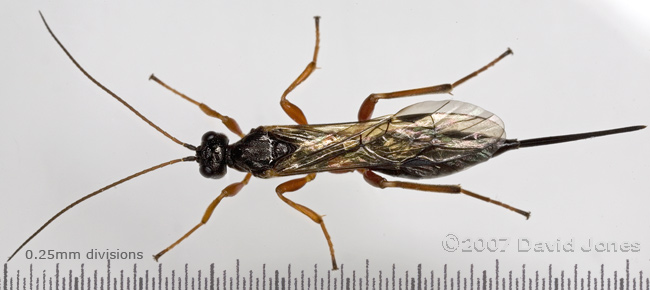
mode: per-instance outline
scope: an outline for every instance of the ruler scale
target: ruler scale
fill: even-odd
[[[169,271],[169,276],[163,272],[163,264],[159,264],[155,274],[146,269],[143,275],[135,263],[131,274],[126,274],[124,269],[119,269],[119,276],[112,275],[111,261],[107,260],[105,276],[100,276],[98,270],[92,270],[92,276],[86,276],[87,269],[83,263],[79,268],[79,274],[75,275],[73,269],[62,270],[57,262],[53,274],[48,274],[48,270],[37,270],[31,263],[27,275],[19,269],[13,270],[15,274],[10,274],[9,264],[4,263],[1,290],[166,290],[268,290],[298,290],[444,290],[465,289],[500,290],[523,289],[537,290],[556,289],[576,290],[580,289],[637,290],[650,290],[650,279],[644,276],[642,270],[631,274],[629,259],[625,263],[625,274],[615,271],[607,272],[603,263],[599,268],[599,273],[594,273],[590,270],[580,271],[578,265],[574,265],[572,273],[566,273],[563,269],[555,272],[553,266],[549,264],[547,271],[533,270],[525,264],[518,271],[508,270],[507,275],[500,273],[499,260],[495,260],[494,270],[476,269],[472,263],[467,274],[459,270],[450,273],[446,264],[442,268],[442,274],[434,270],[424,271],[419,263],[415,273],[404,271],[401,275],[397,273],[397,266],[393,264],[389,276],[379,270],[376,275],[371,275],[370,263],[367,259],[364,272],[354,270],[348,273],[343,264],[338,272],[327,270],[323,274],[314,264],[313,275],[306,274],[306,270],[300,270],[299,275],[292,275],[292,266],[288,265],[286,275],[281,274],[277,269],[268,275],[266,265],[262,265],[260,274],[250,269],[247,274],[241,275],[239,261],[237,259],[234,274],[224,270],[218,276],[213,263],[206,269],[199,269],[195,273],[190,273],[188,264],[184,264],[183,275],[177,275],[175,268]],[[206,277],[203,273],[210,273]],[[42,276],[38,275],[42,271]]]

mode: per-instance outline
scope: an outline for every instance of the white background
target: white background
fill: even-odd
[[[206,130],[225,131],[224,125],[147,79],[152,72],[174,87],[226,115],[236,118],[244,131],[262,124],[292,124],[278,104],[280,95],[311,59],[314,40],[313,15],[322,15],[319,69],[289,97],[314,124],[355,120],[358,106],[369,93],[399,90],[452,82],[485,64],[510,47],[515,54],[454,91],[453,98],[477,104],[503,118],[510,138],[524,139],[650,123],[647,113],[650,103],[650,10],[647,6],[598,1],[426,1],[392,4],[363,1],[324,4],[300,1],[225,4],[215,1],[190,4],[59,1],[38,3],[5,2],[0,10],[0,82],[0,256],[8,257],[16,247],[54,213],[81,196],[141,169],[193,153],[167,140],[82,76],[47,33],[37,11],[42,11],[57,36],[90,73],[165,130],[182,140],[196,145]],[[371,188],[356,174],[321,174],[301,191],[287,195],[324,215],[339,259],[349,269],[360,269],[369,258],[374,269],[388,269],[392,263],[411,269],[419,263],[433,270],[449,264],[452,270],[467,270],[470,264],[490,270],[498,258],[505,269],[529,268],[543,270],[552,262],[556,269],[572,270],[575,262],[590,270],[622,268],[627,258],[635,268],[650,267],[650,224],[648,179],[650,129],[638,132],[566,144],[513,151],[460,174],[424,183],[462,184],[465,188],[532,212],[531,220],[469,197]],[[206,207],[222,188],[244,176],[232,170],[221,180],[202,179],[194,162],[169,167],[114,188],[69,211],[25,247],[9,264],[17,269],[26,265],[25,250],[88,251],[141,251],[146,258],[136,262],[143,267],[157,267],[151,256],[169,245],[199,221]],[[187,262],[198,268],[216,262],[217,269],[231,267],[237,257],[245,268],[258,269],[263,262],[276,269],[292,263],[296,269],[307,269],[317,262],[321,269],[329,269],[329,253],[319,227],[275,197],[274,187],[287,179],[253,180],[238,196],[222,201],[209,223],[160,260],[173,268]],[[462,239],[510,239],[504,253],[447,253],[440,244],[450,232]],[[525,238],[535,242],[575,241],[576,253],[519,253],[516,240]],[[578,247],[589,242],[639,243],[640,253],[581,253]],[[451,96],[427,96],[414,99],[380,102],[377,115],[393,113],[417,100],[447,98]],[[76,266],[80,261],[35,261],[44,267],[55,262]]]

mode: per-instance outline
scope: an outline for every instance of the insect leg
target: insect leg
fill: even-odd
[[[304,70],[282,94],[280,103],[282,108],[287,114],[290,117],[297,123],[303,125],[308,123],[304,114],[300,108],[286,99],[287,95],[300,84],[309,77],[312,72],[316,69],[316,65],[319,48],[320,35],[319,32],[319,16],[315,16],[316,41],[315,44],[313,57],[312,61],[308,64]]]
[[[316,223],[320,225],[323,232],[327,241],[331,256],[333,271],[338,269],[335,257],[333,245],[329,234],[326,228],[323,220],[321,216],[312,210],[302,205],[296,203],[290,200],[284,196],[284,192],[290,192],[295,191],[301,188],[308,182],[314,179],[316,175],[312,173],[304,177],[288,181],[281,184],[276,188],[276,192],[279,198],[293,208],[304,214]]]
[[[203,103],[200,103],[187,96],[164,83],[153,74],[152,74],[149,79],[154,81],[169,90],[186,100],[198,106],[206,115],[220,119],[227,128],[232,132],[236,134],[241,137],[244,136],[237,122],[233,119],[229,117],[220,114]]]
[[[157,261],[163,255],[173,248],[190,235],[201,226],[207,223],[213,212],[216,207],[223,198],[235,196],[249,181],[251,177],[251,173],[248,173],[241,182],[237,182],[230,185],[223,189],[220,195],[209,205],[204,214],[200,222],[178,240],[154,256],[154,259]]]
[[[434,94],[449,93],[456,87],[479,74],[495,64],[508,55],[513,52],[509,49],[491,62],[477,70],[455,82],[451,84],[444,84],[414,89],[385,93],[374,93],[368,96],[361,105],[358,115],[359,121],[364,121],[370,119],[374,110],[375,106],[379,99],[389,99],[414,96],[429,94]]]
[[[464,194],[502,207],[515,212],[524,216],[528,219],[530,217],[530,213],[503,203],[475,193],[464,189],[459,185],[436,185],[422,184],[410,182],[393,181],[389,181],[373,172],[370,170],[361,170],[362,173],[366,181],[373,186],[384,189],[385,188],[392,187],[408,189],[441,193],[460,194]]]
[[[302,205],[296,203],[290,200],[283,195],[286,192],[290,192],[295,191],[301,188],[308,182],[314,179],[316,175],[314,172],[302,178],[295,179],[282,183],[276,187],[276,192],[278,197],[293,208],[301,212],[320,225],[328,244],[331,256],[333,268],[334,270],[338,269],[334,254],[333,244],[321,216],[316,213],[312,210]],[[309,77],[316,67],[319,48],[320,37],[319,28],[319,16],[314,16],[316,37],[313,58],[303,71],[289,86],[282,95],[280,103],[282,108],[288,116],[292,118],[297,123],[303,125],[308,123],[304,114],[299,107],[287,100],[287,95],[300,84]]]

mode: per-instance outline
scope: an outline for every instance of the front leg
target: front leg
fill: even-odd
[[[154,81],[175,94],[192,103],[200,108],[202,112],[211,117],[217,118],[221,120],[224,125],[232,132],[240,137],[245,137],[241,130],[238,124],[234,119],[224,115],[222,115],[205,104],[204,103],[200,103],[171,87],[159,79],[153,74],[152,74],[149,79]]]
[[[200,222],[191,229],[184,235],[175,242],[154,256],[154,259],[157,261],[163,255],[169,251],[181,242],[188,237],[201,226],[207,223],[215,209],[222,199],[226,197],[230,197],[234,196],[246,185],[247,185],[252,175],[251,173],[247,173],[243,180],[232,184],[223,189],[220,195],[215,199],[212,202],[207,208]]]

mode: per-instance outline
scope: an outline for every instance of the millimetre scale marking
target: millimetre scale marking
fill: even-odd
[[[388,276],[380,270],[375,276],[370,274],[370,264],[367,259],[363,275],[355,270],[348,273],[343,264],[338,272],[327,271],[319,273],[318,265],[314,265],[313,276],[308,275],[311,271],[301,270],[298,275],[292,275],[291,264],[286,269],[286,275],[275,269],[271,275],[267,277],[266,264],[262,265],[261,279],[254,270],[248,270],[248,274],[240,275],[240,265],[237,259],[234,274],[223,269],[221,277],[217,276],[214,264],[210,264],[208,270],[200,269],[191,274],[189,270],[189,265],[185,263],[182,275],[176,275],[176,270],[171,269],[171,276],[163,275],[163,264],[158,264],[157,275],[146,270],[143,276],[135,263],[131,269],[132,275],[125,273],[125,269],[120,269],[117,276],[113,276],[110,259],[106,265],[105,275],[98,275],[98,270],[92,270],[92,277],[86,275],[86,266],[81,263],[78,276],[70,269],[61,271],[59,263],[55,265],[53,277],[47,270],[35,270],[31,263],[26,276],[20,269],[15,269],[15,276],[10,276],[8,264],[4,264],[1,284],[3,290],[161,290],[265,290],[298,290],[432,290],[477,289],[490,290],[533,289],[537,290],[556,289],[578,290],[579,289],[650,290],[650,281],[639,269],[638,276],[630,272],[630,262],[626,259],[625,274],[615,271],[606,272],[605,265],[601,264],[599,268],[599,275],[592,271],[579,269],[578,265],[573,265],[573,276],[560,269],[559,274],[550,264],[546,270],[532,270],[530,266],[522,265],[519,277],[514,277],[518,271],[509,270],[506,277],[502,277],[498,259],[493,270],[477,269],[471,263],[468,275],[459,270],[448,272],[447,264],[443,265],[442,275],[422,270],[422,265],[418,264],[414,275],[408,271],[399,274],[394,263]]]

